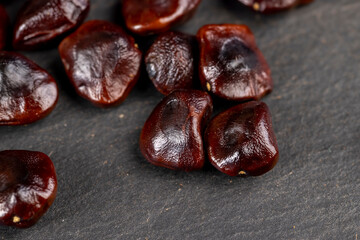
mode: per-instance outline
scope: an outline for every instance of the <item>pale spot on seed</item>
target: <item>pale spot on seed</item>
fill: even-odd
[[[211,91],[211,87],[210,83],[207,82],[206,85],[207,90],[210,91]]]
[[[14,216],[13,219],[14,224],[15,223],[19,223],[21,219],[17,216]]]

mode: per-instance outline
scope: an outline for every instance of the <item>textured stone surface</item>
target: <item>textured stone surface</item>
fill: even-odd
[[[52,73],[59,84],[60,96],[57,107],[47,118],[26,127],[0,127],[0,149],[23,149],[41,151],[49,155],[53,161],[58,175],[58,193],[54,204],[43,218],[33,227],[25,231],[0,227],[0,239],[221,239],[360,239],[360,103],[360,13],[360,2],[352,0],[318,0],[307,6],[288,12],[271,16],[258,15],[230,0],[203,0],[194,18],[177,29],[194,34],[203,25],[209,23],[235,23],[248,24],[256,36],[258,46],[262,51],[272,70],[275,90],[263,100],[269,105],[280,151],[280,161],[273,170],[261,177],[244,179],[228,177],[209,166],[203,171],[189,173],[177,172],[153,166],[142,157],[138,145],[141,128],[153,108],[162,98],[146,77],[142,77],[125,102],[118,107],[104,110],[94,107],[76,95],[65,75],[56,49],[24,54]],[[120,8],[117,0],[93,0],[89,19],[104,19],[119,22]],[[22,1],[8,1],[6,7],[12,19]],[[226,102],[215,102],[216,111],[230,107]]]

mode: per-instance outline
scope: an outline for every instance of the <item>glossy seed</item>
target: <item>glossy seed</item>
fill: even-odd
[[[52,204],[55,198],[57,189],[57,180],[55,170],[51,159],[45,154],[38,152],[19,150],[0,151],[0,224],[10,226],[21,228],[28,228],[35,224],[48,209]]]
[[[163,99],[155,108],[146,122],[142,130],[140,138],[140,149],[146,159],[151,163],[155,165],[171,169],[189,171],[197,170],[202,168],[205,160],[202,134],[205,126],[211,115],[212,109],[212,101],[209,95],[205,92],[197,90],[176,90]]]
[[[0,125],[21,125],[34,122],[48,115],[54,108],[57,102],[58,96],[58,90],[56,82],[50,74],[30,60],[20,54],[7,52],[0,52]]]
[[[67,74],[72,84],[79,95],[96,105],[102,107],[107,107],[119,104],[124,101],[138,80],[140,72],[141,58],[142,55],[139,49],[135,47],[134,39],[129,35],[120,27],[107,21],[97,20],[93,20],[85,23],[75,32],[62,41],[59,47],[59,52]]]
[[[194,67],[194,55],[196,42],[196,38],[187,34],[176,32],[166,32],[159,36],[148,51],[145,58],[146,67],[149,77],[158,91],[165,95],[167,95],[173,91],[179,89],[190,89],[193,87]]]
[[[84,20],[88,13],[90,6],[89,0],[27,0],[18,13],[14,30],[13,45],[15,49],[22,50],[32,50],[42,48],[55,39],[61,36],[75,28]]]
[[[244,25],[224,24],[222,25],[206,25],[199,30],[197,36],[200,46],[200,80],[203,88],[217,96],[224,99],[236,101],[257,100],[272,91],[273,84],[269,67],[264,57],[256,45],[254,36],[248,27]]]
[[[122,11],[128,29],[137,34],[142,35],[146,35],[164,32],[168,30],[175,25],[185,21],[193,15],[201,0],[128,0],[123,0]]]
[[[278,160],[279,154],[278,148],[274,132],[273,133],[271,118],[269,110],[266,104],[261,102],[251,101],[231,108],[219,114],[211,120],[206,130],[204,137],[208,157],[213,166],[222,172],[231,176],[256,176],[261,175],[271,170],[276,164]]]

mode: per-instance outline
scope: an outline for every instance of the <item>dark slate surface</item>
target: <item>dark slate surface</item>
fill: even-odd
[[[97,109],[75,95],[64,73],[56,49],[25,54],[54,75],[60,87],[60,100],[54,112],[44,120],[28,126],[0,128],[0,149],[24,149],[41,151],[51,156],[57,171],[59,183],[57,199],[46,215],[33,228],[22,230],[0,227],[0,239],[220,239],[360,239],[360,49],[360,0],[317,0],[314,4],[274,16],[262,16],[247,10],[231,0],[204,0],[194,18],[178,29],[194,34],[205,23],[244,23],[250,26],[257,38],[258,45],[266,57],[272,69],[275,86],[273,93],[264,99],[271,109],[281,155],[280,161],[274,170],[260,177],[243,179],[229,177],[208,166],[203,171],[191,173],[176,172],[152,166],[144,160],[138,148],[138,140],[142,125],[153,108],[162,97],[144,76],[125,102],[119,106],[108,110]],[[118,0],[92,0],[92,9],[88,19],[108,19],[119,23],[121,18]],[[7,1],[6,6],[13,17],[22,1]],[[216,103],[217,111],[230,107],[228,103]]]

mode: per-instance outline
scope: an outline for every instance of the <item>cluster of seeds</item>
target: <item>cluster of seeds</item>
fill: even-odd
[[[146,122],[140,136],[140,149],[147,160],[155,165],[178,170],[190,171],[202,169],[207,158],[219,170],[231,176],[258,176],[271,170],[278,160],[279,153],[268,107],[260,99],[272,91],[273,84],[269,67],[264,57],[256,45],[253,34],[247,26],[228,24],[203,26],[195,36],[167,30],[191,17],[202,0],[122,0],[122,13],[128,30],[138,35],[160,34],[145,55],[145,65],[150,79],[154,85],[165,97],[155,108]],[[90,0],[27,0],[19,11],[13,28],[12,49],[30,51],[51,47],[56,44],[67,75],[78,95],[100,107],[110,107],[123,103],[140,76],[143,55],[133,38],[126,30],[108,21],[94,20],[83,23],[90,9]],[[57,187],[57,180],[53,163],[47,155],[39,152],[12,150],[0,152],[0,224],[23,228],[33,226],[47,210],[55,199]],[[0,126],[29,124],[45,117],[55,108],[59,95],[56,81],[48,72],[29,59],[13,51],[2,51],[11,49],[6,43],[9,38],[10,22],[5,10],[0,4]],[[257,11],[267,13],[288,9],[313,0],[258,0],[250,1],[237,0]],[[240,103],[211,119],[214,97]],[[195,89],[198,84],[203,89]]]

